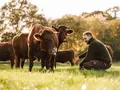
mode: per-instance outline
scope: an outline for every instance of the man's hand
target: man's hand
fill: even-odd
[[[80,60],[79,57],[76,57],[74,62],[77,66]]]
[[[84,70],[83,63],[82,61],[79,66],[80,71],[81,70]]]

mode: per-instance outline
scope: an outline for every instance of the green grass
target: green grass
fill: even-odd
[[[1,63],[0,66],[0,90],[120,90],[120,63],[114,63],[111,68],[106,71],[98,71],[90,70],[92,71],[83,70],[85,71],[80,71],[78,66],[74,66],[72,67],[68,64],[57,64],[57,68],[56,68],[54,73],[44,73],[40,72],[40,65],[39,63],[35,63],[33,67],[33,71],[31,72],[32,73],[28,72],[28,64],[25,64],[25,65],[24,69],[10,69],[10,65],[9,62],[7,63]]]

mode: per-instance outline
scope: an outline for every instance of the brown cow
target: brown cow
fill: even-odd
[[[73,31],[68,29],[68,27],[66,26],[59,26],[58,28],[53,26],[52,26],[59,34],[58,33],[59,42],[59,46],[64,42],[66,42],[66,38],[67,34],[69,34],[73,33]]]
[[[11,62],[11,68],[13,68],[14,64],[14,55],[12,45],[10,42],[1,42],[0,45],[0,61],[5,61],[10,60]]]
[[[20,67],[20,63],[21,64],[21,68],[23,68],[24,63],[25,59],[28,59],[28,50],[27,41],[28,33],[21,33],[21,34],[14,36],[13,40],[12,41],[13,50],[15,55],[16,60],[15,58],[16,62],[16,67],[19,68]],[[21,61],[21,63],[19,62]],[[21,60],[20,60],[20,59],[21,59]]]
[[[68,60],[71,64],[72,67],[74,64],[73,60],[74,58],[74,51],[72,50],[66,50],[64,51],[58,51],[56,57],[56,62],[63,63],[68,62]]]
[[[45,26],[39,25],[41,24],[38,24],[34,25],[28,36],[28,50],[29,62],[30,60],[29,65],[29,69],[30,73],[32,71],[33,63],[36,52],[40,52],[40,51],[44,52],[44,57],[42,57],[42,60],[45,60],[46,64],[46,68],[47,70],[50,69],[52,71],[54,71],[53,67],[54,67],[55,58],[54,60],[57,51],[58,45],[59,45],[57,33],[53,28]]]
[[[59,26],[58,28],[53,26],[51,27],[54,28],[58,33],[59,44],[58,47],[59,49],[59,47],[62,43],[68,41],[66,40],[67,34],[71,34],[73,31],[67,28],[69,27],[65,26]],[[45,65],[45,60],[41,59],[41,65],[43,69]],[[39,59],[39,54],[38,57]],[[56,62],[55,65],[56,67]],[[40,56],[41,56],[41,55],[40,54]]]

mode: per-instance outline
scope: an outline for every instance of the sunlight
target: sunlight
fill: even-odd
[[[81,88],[81,90],[86,90],[86,86],[87,88],[86,84],[83,84]]]
[[[29,29],[27,28],[25,28],[20,32],[25,33],[29,33]]]
[[[3,85],[1,83],[0,85],[0,90],[2,90],[3,89]]]
[[[59,18],[66,14],[80,15],[80,14],[84,12],[89,12],[87,13],[97,10],[101,10],[103,11],[109,8],[111,8],[115,6],[120,6],[120,1],[118,0],[103,0],[105,1],[97,0],[38,0],[40,1],[36,0],[27,0],[29,1],[33,4],[34,4],[40,9],[41,9],[43,14],[45,14],[45,17],[48,18]],[[4,5],[4,3],[10,1],[8,0],[1,0],[0,2],[0,6]]]
[[[42,0],[36,1],[38,0],[34,1],[36,0],[28,0],[32,3],[38,6],[39,9],[42,9],[43,13],[45,14],[46,18],[59,18],[66,14],[79,15],[83,13],[84,12],[91,12],[97,10],[101,10],[103,11],[109,8],[111,8],[115,6],[120,6],[120,1],[118,0],[103,0],[105,1],[97,0]]]

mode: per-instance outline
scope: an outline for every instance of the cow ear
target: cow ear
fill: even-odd
[[[42,36],[38,34],[34,34],[33,36],[35,40],[40,41],[42,40]]]
[[[73,33],[73,31],[71,30],[67,30],[68,35],[69,34]]]

